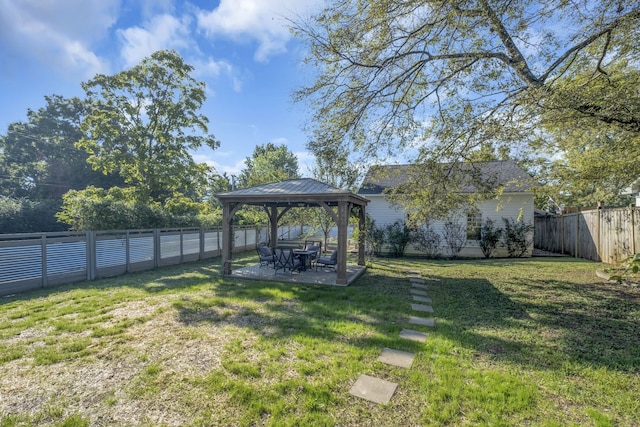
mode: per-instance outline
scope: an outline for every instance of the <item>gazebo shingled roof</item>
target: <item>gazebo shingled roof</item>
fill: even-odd
[[[223,206],[223,243],[222,253],[223,273],[229,274],[231,270],[229,261],[231,257],[231,250],[232,220],[234,215],[242,205],[262,206],[269,216],[272,236],[277,236],[278,221],[291,207],[300,207],[319,206],[324,208],[334,219],[338,227],[338,265],[336,284],[347,284],[346,272],[347,236],[348,220],[352,209],[358,209],[359,217],[359,228],[364,231],[365,208],[369,200],[363,197],[310,178],[301,178],[240,189],[216,194]],[[361,232],[358,248],[358,265],[364,265],[364,232]],[[276,239],[271,238],[271,245],[275,249]],[[338,215],[331,208],[338,206]],[[283,209],[278,213],[279,207]]]

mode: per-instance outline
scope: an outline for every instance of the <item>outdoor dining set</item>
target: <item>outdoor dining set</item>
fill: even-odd
[[[280,271],[286,273],[287,271],[291,274],[295,271],[300,272],[315,269],[317,272],[319,267],[335,270],[337,265],[337,250],[334,250],[329,257],[320,256],[322,252],[322,246],[321,242],[311,241],[305,241],[304,245],[300,248],[277,248],[274,250],[264,243],[259,244],[256,249],[260,260],[260,267],[267,266],[273,266],[275,275]]]

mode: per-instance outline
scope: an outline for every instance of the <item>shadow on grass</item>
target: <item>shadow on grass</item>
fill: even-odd
[[[526,280],[513,287],[517,291],[507,295],[485,279],[456,279],[440,277],[445,286],[436,286],[433,290],[433,298],[437,303],[437,333],[456,341],[465,347],[497,359],[542,369],[561,369],[573,363],[577,363],[629,372],[638,371],[640,364],[640,348],[637,344],[639,326],[637,317],[640,306],[637,292],[630,289],[615,288],[607,284],[580,284],[546,280]]]

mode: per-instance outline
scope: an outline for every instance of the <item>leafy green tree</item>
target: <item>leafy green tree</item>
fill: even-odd
[[[205,83],[196,81],[190,74],[193,70],[175,51],[157,51],[132,68],[110,76],[98,75],[82,85],[92,106],[90,112],[81,125],[85,135],[77,144],[89,153],[88,161],[96,169],[106,173],[119,173],[126,183],[136,187],[140,199],[162,201],[177,192],[196,198],[200,197],[202,189],[206,184],[208,165],[195,163],[188,150],[206,145],[214,149],[220,144],[207,130],[208,119],[198,112],[205,100]]]
[[[241,186],[247,187],[282,181],[289,179],[299,178],[299,167],[297,157],[284,145],[277,146],[271,142],[267,144],[255,147],[252,157],[247,157],[245,161],[246,168],[241,173],[238,179]]]
[[[16,198],[0,196],[0,234],[5,233],[23,233],[42,232],[63,231],[67,229],[65,225],[56,220],[55,215],[61,204],[61,200],[31,200],[24,198]]]
[[[425,0],[394,1],[388,0],[332,0],[311,19],[293,23],[293,30],[309,44],[309,63],[318,65],[319,72],[315,82],[296,92],[296,100],[308,102],[313,112],[309,127],[316,141],[309,149],[316,153],[342,147],[370,163],[377,159],[416,151],[415,162],[430,173],[418,174],[407,196],[420,200],[421,209],[459,206],[470,201],[446,197],[460,189],[460,184],[443,164],[456,164],[486,144],[493,146],[497,152],[514,152],[541,135],[545,111],[552,110],[569,119],[588,118],[631,132],[639,132],[640,120],[637,110],[628,110],[623,97],[617,102],[609,102],[604,91],[592,90],[593,80],[584,81],[586,86],[567,89],[567,81],[561,77],[584,73],[596,76],[605,75],[621,63],[636,61],[639,56],[640,7],[634,0],[569,2],[562,0],[441,1]]]
[[[80,126],[88,111],[86,102],[78,98],[64,98],[58,95],[44,97],[47,103],[45,107],[27,112],[28,121],[9,124],[6,135],[0,136],[0,194],[11,197],[26,197],[33,201],[50,199],[61,201],[63,194],[70,189],[81,189],[88,185],[107,186],[122,184],[122,180],[118,176],[104,174],[93,170],[87,162],[87,153],[75,147],[75,143],[83,137]]]

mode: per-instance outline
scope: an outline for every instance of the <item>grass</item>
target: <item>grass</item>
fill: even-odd
[[[0,426],[169,425],[207,426],[212,425],[377,425],[486,425],[595,426],[640,425],[640,344],[640,289],[608,283],[594,276],[599,264],[568,259],[433,261],[401,258],[374,260],[365,275],[348,288],[247,281],[220,277],[216,263],[199,263],[29,293],[0,299]],[[419,271],[429,285],[437,322],[434,330],[408,325],[411,298],[408,271]],[[377,405],[349,395],[348,390],[362,373],[400,384],[389,405]],[[416,353],[414,365],[408,370],[383,364],[376,360],[385,347]],[[423,345],[398,337],[403,328],[420,329],[431,334]],[[240,264],[254,262],[253,253],[238,258]]]

